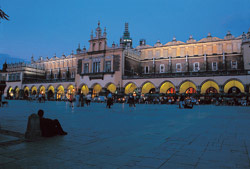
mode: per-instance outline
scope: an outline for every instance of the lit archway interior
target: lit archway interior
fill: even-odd
[[[169,88],[166,92],[167,94],[171,94],[176,93],[175,89],[171,87],[172,88]]]
[[[126,85],[125,90],[125,94],[129,94],[134,92],[137,87],[134,83],[128,83],[130,84]]]
[[[40,91],[38,91],[42,94],[45,94],[46,91],[44,86],[41,86],[40,89]]]
[[[62,99],[62,98],[64,94],[64,88],[61,84],[57,89],[57,99]]]
[[[201,94],[204,94],[208,92],[211,93],[218,93],[219,92],[219,88],[218,84],[213,81],[208,81],[204,83],[201,88]]]
[[[190,92],[195,91],[195,93],[197,89],[195,85],[195,84],[189,81],[187,81],[183,83],[180,87],[180,93],[186,93],[190,91]]]
[[[142,88],[142,92],[140,93],[144,94],[149,93],[149,92],[154,90],[155,92],[154,88],[155,90],[155,86],[150,82],[148,82],[144,84]]]
[[[161,85],[160,89],[160,93],[164,93],[164,94],[168,93],[167,94],[171,93],[175,93],[175,89],[174,85],[170,82],[165,82],[165,83]]]
[[[36,86],[34,86],[30,89],[32,90],[31,94],[34,95],[38,94],[37,93],[37,90]]]
[[[53,86],[49,86],[48,90],[49,91],[47,92],[52,91],[53,94],[54,92],[55,91]]]
[[[73,85],[69,85],[69,88],[68,86],[66,97],[69,99],[71,95],[74,95],[75,94],[75,90]]]
[[[11,96],[11,98],[14,94],[13,88],[11,86],[8,91],[9,96]]]
[[[54,94],[55,90],[53,86],[49,86],[48,90],[48,94],[47,97],[50,98],[54,98]]]
[[[196,90],[192,87],[188,88],[185,92],[187,94],[188,94],[196,93]]]
[[[85,95],[87,95],[89,93],[89,89],[87,85],[83,85],[81,89],[81,93]]]
[[[217,89],[213,87],[209,87],[209,89],[208,87],[205,93],[209,94],[210,93],[218,93],[218,90]]]
[[[24,89],[24,96],[27,96],[25,97],[29,96],[29,87],[26,86]]]
[[[98,95],[102,89],[101,85],[97,84],[93,87],[93,90],[92,97],[94,97]]]
[[[21,90],[17,87],[16,86],[15,93],[16,98],[20,97],[19,96],[19,92]]]
[[[239,89],[240,91],[240,92],[244,93],[244,86],[240,81],[236,80],[232,80],[228,82],[227,82],[225,86],[224,87],[224,92],[227,93],[228,93],[230,89],[234,87]]]
[[[112,83],[108,85],[107,90],[111,92],[111,93],[115,93],[116,89],[116,86]]]

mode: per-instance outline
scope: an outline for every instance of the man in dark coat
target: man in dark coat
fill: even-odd
[[[44,118],[43,115],[44,115],[44,111],[43,110],[39,110],[38,113],[38,115],[40,119],[40,127],[42,134],[43,137],[51,137],[57,135],[67,135],[67,132],[64,131],[61,126],[58,120],[57,119],[53,120],[48,118]]]

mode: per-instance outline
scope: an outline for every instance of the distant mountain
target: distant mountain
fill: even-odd
[[[12,57],[10,55],[2,53],[0,53],[0,69],[2,69],[2,66],[5,62],[6,60],[6,63],[11,63],[22,62],[26,61],[24,59]]]

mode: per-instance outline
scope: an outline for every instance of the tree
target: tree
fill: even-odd
[[[9,16],[3,11],[0,9],[0,23],[2,18],[2,20],[9,20]]]

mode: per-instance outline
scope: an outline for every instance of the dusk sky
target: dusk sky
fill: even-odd
[[[250,0],[159,0],[155,1],[151,0],[126,0],[124,1],[114,0],[26,0],[0,0],[0,8],[10,16],[10,21],[2,21],[0,24],[0,53],[29,60],[33,53],[36,60],[39,56],[47,57],[51,57],[56,53],[59,58],[63,53],[67,55],[77,48],[79,42],[81,45],[81,49],[84,45],[88,48],[91,30],[95,30],[98,20],[100,20],[102,28],[107,27],[108,45],[111,46],[112,42],[119,43],[119,39],[122,35],[124,30],[124,23],[128,22],[131,36],[133,39],[133,47],[137,46],[140,39],[145,38],[148,45],[154,45],[158,39],[164,44],[172,40],[173,36],[178,40],[185,42],[189,37],[189,35],[193,35],[194,39],[199,40],[207,36],[210,31],[213,37],[215,36],[223,39],[229,29],[234,36],[239,36],[244,32],[248,32],[250,25]]]

